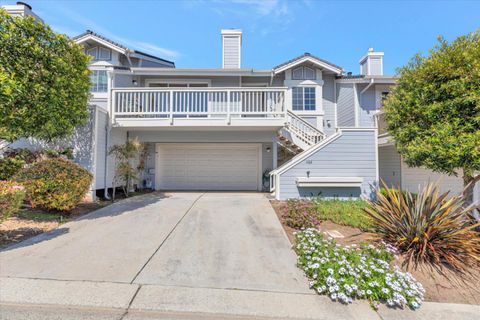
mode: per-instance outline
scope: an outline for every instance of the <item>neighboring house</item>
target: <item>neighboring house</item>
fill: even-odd
[[[382,174],[389,175],[388,169],[382,170],[382,148],[378,148],[376,116],[384,97],[395,82],[395,78],[383,75],[383,53],[370,50],[360,59],[360,75],[345,74],[340,66],[306,53],[270,69],[261,70],[241,67],[242,31],[235,29],[228,29],[221,32],[222,54],[222,68],[206,69],[178,69],[173,62],[131,49],[89,30],[73,39],[85,47],[85,52],[93,57],[91,65],[92,79],[91,117],[88,126],[79,129],[85,143],[81,145],[75,141],[66,141],[74,147],[75,160],[90,170],[94,175],[92,193],[113,187],[114,162],[107,152],[111,146],[135,138],[146,144],[146,151],[141,160],[146,166],[140,180],[139,187],[151,187],[158,190],[233,190],[270,191],[279,199],[321,195],[326,197],[345,198],[373,198]],[[22,146],[35,147],[39,142],[25,140],[14,143],[14,147]]]

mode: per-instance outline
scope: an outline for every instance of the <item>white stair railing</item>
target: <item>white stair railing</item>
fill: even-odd
[[[287,111],[287,121],[285,127],[290,134],[294,140],[297,139],[301,141],[301,144],[308,146],[312,146],[318,143],[325,138],[325,134],[314,126],[309,123],[290,111]],[[297,141],[291,141],[294,143]],[[305,149],[302,145],[302,149]]]

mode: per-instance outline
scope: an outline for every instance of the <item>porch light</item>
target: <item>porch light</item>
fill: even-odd
[[[271,152],[271,148],[269,147],[267,147],[266,150],[267,153]]]
[[[132,82],[133,86],[137,86],[137,80],[133,79]]]

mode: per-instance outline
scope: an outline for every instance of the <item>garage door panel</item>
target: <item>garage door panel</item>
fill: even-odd
[[[259,183],[260,149],[258,144],[157,144],[157,165],[156,170],[157,180],[156,189],[187,190],[257,190]]]

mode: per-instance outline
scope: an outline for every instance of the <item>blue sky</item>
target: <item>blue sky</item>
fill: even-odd
[[[178,68],[209,68],[221,66],[221,51],[220,28],[238,28],[243,29],[242,67],[268,69],[305,52],[309,52],[341,66],[347,71],[359,72],[358,61],[370,46],[385,52],[384,65],[386,74],[393,74],[396,68],[404,64],[417,52],[425,53],[435,44],[437,36],[442,35],[449,40],[480,28],[480,1],[363,1],[267,0],[263,1],[247,0],[149,1],[45,1],[27,0],[38,14],[57,31],[73,36],[90,29],[131,47],[175,61]],[[3,4],[15,2],[0,0]]]

